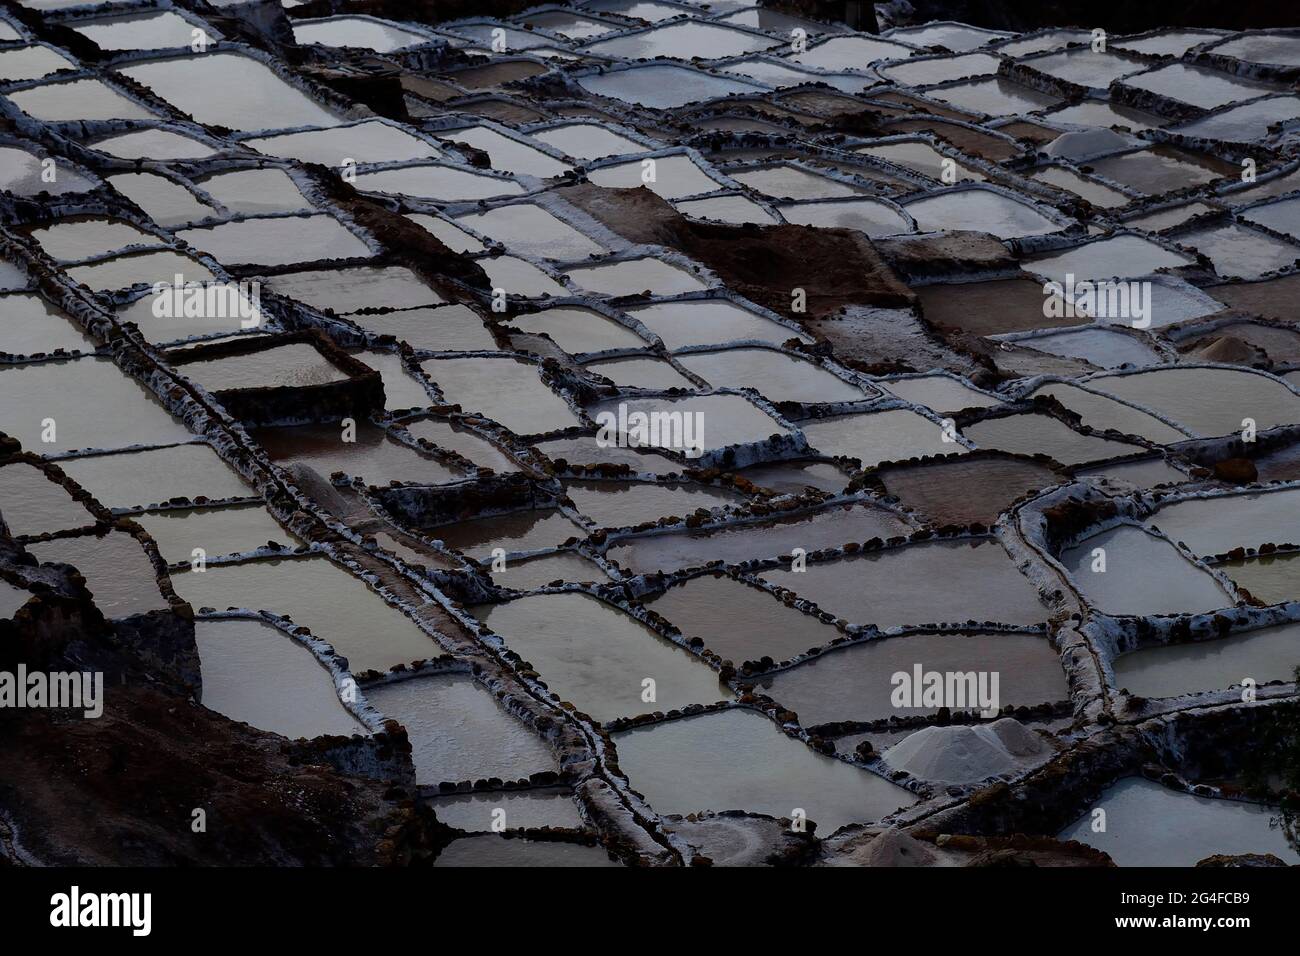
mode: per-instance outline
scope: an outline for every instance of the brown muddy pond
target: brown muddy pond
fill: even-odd
[[[1031,461],[1002,458],[981,458],[885,469],[879,474],[887,491],[935,525],[982,523],[990,525],[1015,501],[1023,496],[1057,484],[1062,480],[1051,469]]]
[[[826,835],[848,823],[873,821],[917,801],[910,792],[864,770],[818,752],[789,737],[763,715],[748,710],[735,709],[634,729],[614,736],[621,768],[659,814],[690,813],[702,810],[745,810],[790,818],[798,808],[804,811],[819,835]]]
[[[370,485],[383,486],[394,480],[420,484],[440,484],[462,480],[465,475],[389,437],[385,430],[365,422],[356,422],[355,441],[344,441],[341,426],[333,424],[257,429],[250,433],[272,459],[283,466],[304,465],[327,477],[337,471],[363,478]]]
[[[409,733],[417,783],[426,785],[492,778],[512,780],[554,768],[556,760],[542,739],[498,704],[491,694],[468,674],[449,674],[409,679],[366,688],[366,699],[380,712],[399,721]]]
[[[936,707],[895,707],[891,700],[897,686],[892,677],[900,672],[912,677],[918,665],[922,672],[956,673],[981,672],[998,674],[997,707],[1029,705],[1069,700],[1068,685],[1057,652],[1045,637],[1026,634],[989,633],[981,634],[919,634],[872,640],[836,650],[759,680],[763,692],[798,714],[804,728],[837,721],[868,721],[938,712]],[[979,711],[980,702],[973,700],[958,710]]]
[[[737,664],[766,657],[781,662],[816,647],[825,646],[840,636],[839,632],[811,616],[787,607],[769,593],[727,577],[706,574],[675,585],[660,594],[641,599],[643,603],[678,627],[686,639],[701,638],[704,647]]]
[[[734,525],[711,532],[696,531],[646,535],[621,539],[608,550],[607,557],[638,573],[702,566],[714,560],[734,563],[750,559],[779,557],[798,547],[808,551],[905,533],[909,529],[902,521],[887,511],[869,506],[836,506],[821,511],[778,519]]]
[[[532,663],[553,693],[601,721],[729,699],[730,693],[710,668],[691,655],[616,608],[582,593],[525,596],[503,604],[477,606],[473,611],[483,623],[501,636],[510,648]]]
[[[803,573],[779,568],[761,572],[761,577],[818,604],[821,609],[858,624],[871,624],[883,629],[909,625],[993,621],[1017,626],[1044,623],[1049,613],[1030,581],[1019,573],[1010,557],[995,540],[977,539],[966,541],[934,541],[807,566]]]
[[[587,533],[571,521],[561,511],[537,509],[520,511],[435,526],[423,529],[427,536],[443,541],[448,546],[484,562],[491,561],[493,549],[501,548],[508,554],[534,551],[558,547],[571,538],[583,538]]]
[[[329,671],[308,650],[287,635],[258,620],[196,621],[195,636],[201,663],[203,705],[235,720],[291,738],[314,737],[326,734],[347,736],[370,733],[342,704]]]

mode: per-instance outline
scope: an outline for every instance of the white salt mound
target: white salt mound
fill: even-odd
[[[883,753],[883,758],[892,768],[906,771],[921,780],[959,784],[976,782],[993,775],[1015,771],[1032,764],[1050,748],[1039,736],[1012,718],[1002,718],[990,724],[938,726],[927,727],[910,735]]]
[[[850,856],[856,865],[879,867],[921,867],[932,866],[937,863],[937,856],[931,848],[895,827],[882,832],[867,845],[856,850]]]

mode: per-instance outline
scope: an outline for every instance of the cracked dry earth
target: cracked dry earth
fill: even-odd
[[[1072,865],[1300,862],[1276,811],[1287,783],[1266,772],[1294,744],[1300,635],[1300,160],[1300,32],[1170,29],[1097,41],[1089,27],[1006,33],[948,22],[892,25],[875,35],[746,4],[593,0],[570,7],[495,3],[466,20],[464,4],[149,2],[106,11],[34,0],[0,3],[0,616],[4,666],[104,672],[103,718],[46,710],[0,712],[0,857],[9,862],[535,865]],[[999,680],[995,707],[895,694],[895,677],[933,672]],[[635,412],[696,428],[692,451],[635,432]]]

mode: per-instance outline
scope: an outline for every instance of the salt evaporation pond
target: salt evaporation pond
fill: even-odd
[[[591,183],[607,188],[634,188],[645,187],[665,199],[672,200],[715,191],[723,185],[710,176],[687,155],[668,155],[654,159],[654,178],[649,182],[645,181],[646,168],[640,160],[611,164],[591,171],[588,176]]]
[[[642,144],[612,131],[597,123],[580,122],[557,126],[529,134],[532,139],[554,148],[574,158],[589,161],[638,152],[644,148]]]
[[[1188,440],[1188,435],[1143,411],[1104,395],[1098,394],[1068,383],[1053,382],[1034,390],[1028,397],[1043,395],[1053,397],[1069,410],[1079,414],[1083,425],[1100,430],[1112,428],[1124,434],[1137,436],[1159,444],[1169,444]]]
[[[642,602],[679,628],[686,639],[702,639],[704,648],[736,663],[769,657],[777,661],[784,661],[813,648],[829,645],[840,633],[808,615],[784,605],[769,593],[727,577],[706,574],[675,585],[659,594],[641,598]]]
[[[164,129],[150,128],[108,137],[96,141],[91,148],[109,155],[124,159],[137,159],[148,158],[160,161],[203,159],[216,154],[214,149],[192,138]]]
[[[779,164],[737,171],[730,174],[730,178],[770,197],[791,200],[820,200],[861,196],[866,191],[857,185],[814,173],[792,164]]]
[[[1159,94],[1174,100],[1207,110],[1212,110],[1232,103],[1255,98],[1281,91],[1279,86],[1231,76],[1222,72],[1183,63],[1173,63],[1127,77],[1121,85]]]
[[[4,320],[0,324],[0,353],[19,355],[49,354],[59,350],[93,352],[98,344],[74,325],[67,315],[38,296],[21,294],[0,295],[0,309],[4,314]]]
[[[1089,380],[1090,387],[1143,407],[1150,408],[1204,436],[1218,436],[1241,431],[1245,426],[1244,419],[1251,418],[1259,430],[1300,422],[1300,396],[1276,379],[1249,371],[1223,368],[1169,368],[1131,374],[1100,377]]]
[[[226,265],[253,264],[268,266],[287,265],[321,260],[369,257],[371,253],[366,243],[330,215],[311,215],[249,219],[178,231],[176,235],[196,248],[206,252]]]
[[[618,348],[642,348],[645,343],[636,333],[599,313],[591,309],[559,307],[514,317],[509,328],[533,334],[546,334],[558,347],[571,354],[579,354]]]
[[[310,126],[332,126],[340,123],[340,117],[316,102],[260,61],[252,57],[230,52],[211,52],[206,54],[139,63],[118,68],[121,73],[151,89],[162,98],[200,122],[242,131]],[[212,90],[221,90],[220,96],[210,95]]]
[[[581,514],[593,521],[598,528],[617,528],[630,527],[668,515],[688,515],[701,508],[708,510],[743,504],[744,499],[738,494],[704,485],[675,485],[640,482],[586,481],[567,481],[564,489]]]
[[[0,468],[0,514],[10,534],[16,536],[31,535],[85,528],[97,522],[95,516],[80,502],[76,500],[58,483],[49,479],[42,470],[27,462],[16,462]]]
[[[250,496],[254,491],[207,445],[191,443],[162,448],[65,459],[59,464],[69,476],[94,495],[100,503],[112,509],[127,509],[165,502],[180,497],[218,499]],[[140,480],[143,474],[151,477],[147,485]]]
[[[33,593],[10,584],[0,578],[0,620],[10,620],[27,602],[33,598]]]
[[[505,246],[514,254],[552,259],[577,259],[608,251],[542,207],[533,204],[518,203],[461,217],[457,221]]]
[[[1282,603],[1300,599],[1300,560],[1294,555],[1278,555],[1231,561],[1218,565],[1218,569],[1225,573],[1240,587],[1247,589],[1255,597],[1267,604]]]
[[[736,56],[764,49],[779,44],[777,40],[717,24],[694,21],[686,21],[642,32],[632,32],[607,40],[601,40],[588,44],[584,49],[600,55],[629,59],[652,59],[660,56],[688,60],[695,58],[713,59]]]
[[[557,581],[570,582],[591,582],[604,583],[606,576],[601,568],[575,552],[558,552],[522,561],[507,561],[503,570],[492,570],[492,580],[496,586],[526,591],[544,587]]]
[[[28,544],[27,549],[40,563],[54,562],[72,565],[83,575],[97,607],[111,620],[168,608],[168,602],[161,593],[154,568],[140,542],[125,532],[115,531],[107,534],[62,538]]]
[[[928,91],[929,96],[962,110],[997,117],[1034,112],[1056,105],[1062,101],[1055,97],[1002,77],[991,78],[965,82]]]
[[[188,189],[161,176],[151,173],[124,173],[106,178],[116,190],[138,205],[158,224],[164,226],[177,226],[190,224],[216,215],[215,209],[200,202]]]
[[[1132,454],[1141,450],[1141,446],[1080,434],[1058,419],[1038,414],[1019,414],[984,420],[964,428],[963,433],[980,448],[989,448],[1029,456],[1043,454],[1064,465],[1072,465]]]
[[[65,82],[49,83],[5,94],[6,98],[31,118],[45,122],[66,122],[122,119],[127,120],[146,120],[157,119],[152,112],[98,80],[81,79]]]
[[[458,453],[480,467],[488,467],[499,472],[509,472],[519,470],[514,461],[494,444],[472,432],[454,428],[451,424],[435,420],[406,422],[405,426],[412,436],[429,440],[441,448]]]
[[[879,476],[888,492],[935,525],[982,523],[989,525],[1018,498],[1059,483],[1062,479],[1047,467],[1027,460],[982,457],[970,460],[962,459],[886,469]]]
[[[779,494],[804,493],[809,487],[835,494],[843,491],[848,481],[847,475],[832,463],[808,460],[810,461],[785,461],[769,465],[758,465],[738,470],[736,475]]]
[[[365,191],[405,195],[420,198],[447,202],[458,201],[474,201],[498,197],[521,195],[524,191],[523,187],[510,178],[488,175],[445,165],[424,164],[407,166],[357,174],[355,183],[358,189]]]
[[[876,391],[856,386],[814,364],[771,349],[751,348],[732,348],[714,352],[696,352],[677,356],[687,370],[711,383],[715,387],[739,388],[755,387],[770,401],[814,403],[862,401],[876,396]]]
[[[404,615],[359,580],[322,557],[264,561],[208,567],[205,571],[174,574],[172,580],[177,593],[197,609],[204,606],[222,610],[232,607],[289,615],[295,624],[308,626],[315,636],[330,643],[340,655],[347,657],[352,671],[385,670],[393,665],[437,657],[442,651],[438,644]]]
[[[419,308],[375,314],[356,315],[351,318],[360,326],[382,335],[391,335],[418,350],[437,352],[476,351],[497,351],[497,343],[479,315],[467,306],[455,304],[434,308]]]
[[[1135,526],[1120,525],[1089,538],[1062,553],[1059,560],[1089,602],[1105,613],[1116,615],[1196,614],[1231,606],[1234,602],[1209,573],[1199,568],[1167,542]],[[1101,567],[1094,553],[1098,548],[1104,550],[1104,571],[1093,569]],[[1159,588],[1149,586],[1152,579],[1159,581]]]
[[[620,406],[626,406],[627,421],[631,422],[633,413],[678,412],[684,415],[698,415],[701,443],[705,451],[766,440],[772,436],[786,433],[787,429],[746,399],[736,395],[710,395],[675,399],[664,398],[636,399],[601,402],[587,410],[594,419],[605,411],[617,416]],[[638,434],[620,430],[619,420],[612,423],[620,444],[640,445]]]
[[[607,97],[655,109],[670,109],[694,102],[739,93],[761,92],[760,86],[738,80],[719,77],[688,68],[661,64],[656,64],[579,77],[576,82],[584,89],[597,96]]]
[[[802,548],[806,551],[898,535],[908,530],[904,522],[889,512],[869,506],[851,507],[833,506],[822,511],[764,521],[729,525],[718,530],[654,534],[620,539],[606,552],[608,558],[637,573],[702,566],[714,560],[730,563],[759,558],[772,558],[791,553],[792,548]]]
[[[345,441],[341,427],[336,424],[257,429],[252,436],[274,461],[286,466],[307,466],[326,477],[336,471],[364,479],[371,486],[383,486],[394,480],[417,484],[440,484],[462,480],[465,475],[395,440],[383,429],[365,422],[357,422],[353,441]]]
[[[292,27],[295,42],[299,44],[318,44],[329,47],[352,47],[368,49],[380,53],[389,53],[432,42],[433,37],[399,27],[395,24],[379,19],[361,16],[339,16],[316,20],[295,21]]]
[[[850,228],[863,232],[873,238],[895,235],[913,231],[910,223],[899,213],[884,203],[866,198],[837,201],[822,201],[780,206],[780,212],[789,223],[826,228]]]
[[[291,297],[317,309],[342,315],[355,313],[359,310],[380,308],[399,309],[440,304],[445,300],[409,269],[397,266],[380,267],[356,266],[323,270],[309,270],[272,276],[267,285],[277,293]]]
[[[217,557],[252,551],[273,542],[282,545],[299,543],[297,537],[281,527],[261,503],[254,504],[192,509],[177,509],[145,513],[133,517],[153,538],[164,560],[170,564],[187,563],[193,560],[195,549],[201,549],[206,557]]]
[[[1300,247],[1276,239],[1263,233],[1233,223],[1213,228],[1200,229],[1180,234],[1179,243],[1194,247],[1210,259],[1219,276],[1256,279],[1270,272],[1291,267],[1300,259]]]
[[[954,412],[973,407],[988,407],[1000,404],[999,399],[976,389],[959,380],[942,375],[931,375],[909,378],[882,381],[877,383],[893,394],[907,401],[925,406],[936,412]]]
[[[619,609],[584,594],[565,593],[524,597],[503,604],[478,606],[473,610],[484,624],[502,637],[510,648],[532,663],[553,693],[601,721],[679,708],[692,704],[709,704],[731,696],[710,668]],[[653,680],[654,699],[644,700],[646,678]]]
[[[521,721],[510,715],[491,694],[468,674],[447,674],[408,679],[369,687],[364,691],[370,704],[385,715],[399,721],[406,728],[411,743],[417,783],[429,785],[492,778],[512,780],[554,768],[556,760],[544,742]]]
[[[990,233],[1004,240],[1055,232],[1063,228],[1028,204],[993,191],[973,187],[956,191],[949,191],[921,198],[906,204],[904,208],[916,221],[919,231],[967,230]]]
[[[434,360],[423,363],[422,368],[438,387],[446,402],[459,404],[466,413],[477,412],[495,420],[518,434],[540,434],[579,424],[579,420],[564,400],[548,388],[538,376],[537,367],[508,358],[467,358]]]
[[[665,361],[633,357],[588,363],[585,367],[588,371],[604,377],[621,387],[663,390],[674,388],[694,390],[696,385]]]
[[[1043,636],[1023,634],[917,634],[869,641],[836,650],[758,680],[765,693],[799,715],[804,728],[837,721],[870,721],[938,712],[936,707],[895,707],[890,696],[895,693],[894,674],[905,673],[910,679],[919,665],[923,673],[998,673],[996,707],[1030,705],[1069,700],[1067,681],[1056,652]],[[957,710],[978,711],[981,704],[973,698]]]
[[[1093,830],[1093,809],[1057,835],[1060,840],[1076,840],[1106,851],[1119,866],[1167,866],[1190,867],[1211,856],[1270,853],[1293,865],[1300,863],[1300,855],[1288,842],[1282,830],[1270,824],[1278,812],[1264,806],[1244,802],[1207,798],[1172,790],[1155,782],[1131,776],[1120,781],[1106,791],[1096,806],[1106,811],[1106,829],[1100,833]]]
[[[570,268],[567,273],[574,283],[587,291],[610,297],[641,295],[666,296],[701,291],[707,288],[706,283],[686,269],[659,259],[648,257],[637,259]]]
[[[267,155],[295,159],[305,163],[311,162],[329,166],[340,166],[345,159],[352,159],[355,163],[404,162],[442,157],[442,151],[403,126],[379,120],[366,120],[356,124],[242,140],[242,145]]]
[[[956,541],[934,541],[842,558],[831,562],[808,564],[805,571],[777,569],[760,572],[763,579],[816,603],[822,609],[854,623],[887,629],[900,626],[973,621],[989,621],[1014,625],[1034,625],[1044,623],[1049,615],[1032,584],[1018,572],[1010,557],[995,540],[975,539]]]
[[[917,800],[910,792],[864,770],[816,752],[799,741],[790,738],[765,717],[752,711],[735,709],[677,720],[614,735],[620,766],[632,784],[660,814],[739,809],[789,818],[800,808],[825,836],[848,823],[874,821]]]
[[[151,393],[117,369],[108,358],[89,357],[71,361],[0,367],[0,429],[19,440],[27,448],[38,448],[45,453],[83,448],[109,448],[148,443],[153,444],[188,440],[191,436],[186,427],[171,417]],[[55,420],[54,442],[43,442],[46,418]],[[85,402],[82,396],[94,394],[94,402]]]
[[[571,538],[585,537],[584,531],[558,510],[530,509],[435,526],[425,529],[428,536],[443,541],[445,545],[484,562],[491,561],[493,550],[500,548],[508,554],[536,551],[558,547]]]
[[[1186,500],[1161,507],[1149,520],[1176,541],[1184,542],[1193,553],[1203,556],[1227,553],[1235,548],[1254,548],[1267,543],[1300,543],[1300,488],[1268,493]]]
[[[572,829],[582,829],[583,822],[573,798],[568,792],[523,790],[441,795],[426,801],[441,823],[468,832],[486,832],[494,830],[498,812],[504,815],[505,826],[509,829],[533,829],[545,827]]]
[[[1186,643],[1146,647],[1118,656],[1113,663],[1116,685],[1140,696],[1162,698],[1206,691],[1222,690],[1241,684],[1246,677],[1262,684],[1273,680],[1292,681],[1300,654],[1300,625],[1292,623],[1231,634],[1225,637]]]
[[[73,22],[71,28],[92,41],[103,51],[174,49],[191,46],[196,40],[196,29],[210,39],[214,33],[169,10],[155,12],[121,15]]]
[[[943,426],[909,409],[894,409],[880,412],[824,418],[801,422],[801,428],[810,445],[825,455],[859,459],[862,468],[871,468],[883,462],[932,455],[961,454],[967,449],[955,441],[945,441]]]
[[[344,708],[329,673],[308,650],[285,634],[258,620],[196,621],[195,636],[201,664],[203,706],[241,722],[291,738],[337,735],[368,734],[368,730]]]

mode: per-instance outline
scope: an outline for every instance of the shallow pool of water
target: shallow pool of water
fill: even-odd
[[[91,40],[103,51],[173,49],[191,46],[195,41],[196,23],[168,10],[138,14],[127,14],[74,22],[71,29]],[[211,39],[213,34],[212,30],[203,30],[203,34]]]
[[[1043,453],[1061,464],[1070,465],[1133,454],[1140,450],[1140,446],[1080,434],[1059,420],[1048,416],[1029,413],[1014,415],[978,422],[963,429],[964,434],[981,448],[990,448],[1029,456]]]
[[[1016,500],[1026,494],[1055,485],[1061,480],[1052,470],[1033,462],[999,458],[973,460],[959,460],[887,469],[879,474],[888,493],[897,497],[931,524],[967,524],[978,522],[990,525]]]
[[[44,453],[82,448],[111,448],[140,443],[163,443],[191,438],[187,428],[171,417],[147,389],[119,371],[109,359],[89,357],[71,361],[0,367],[0,429],[21,441],[24,447]],[[47,419],[54,420],[53,442],[43,442]],[[85,402],[85,395],[94,395],[94,402]]]
[[[667,571],[702,566],[716,560],[732,563],[759,558],[772,558],[791,553],[795,547],[810,551],[901,534],[907,529],[904,523],[890,513],[870,506],[849,506],[835,505],[821,511],[776,519],[729,526],[721,530],[649,535],[622,539],[607,551],[608,557],[636,573],[646,573],[659,569]]]
[[[1123,779],[1106,791],[1096,806],[1106,811],[1107,826],[1103,832],[1093,832],[1093,809],[1059,834],[1059,839],[1079,841],[1107,852],[1119,866],[1168,866],[1189,867],[1206,858],[1218,854],[1271,853],[1293,865],[1300,862],[1300,854],[1289,845],[1282,831],[1269,825],[1277,812],[1261,805],[1201,797],[1168,789],[1153,781],[1132,777]]]
[[[576,82],[587,91],[597,96],[607,97],[655,109],[669,109],[730,94],[760,92],[762,87],[738,79],[715,76],[697,70],[665,64],[654,64],[581,77]]]
[[[981,672],[998,674],[997,706],[1029,706],[1069,699],[1068,686],[1057,653],[1043,636],[1020,634],[917,634],[900,637],[873,640],[831,652],[758,681],[766,694],[798,714],[804,728],[835,721],[867,721],[938,712],[936,707],[895,707],[891,700],[897,686],[893,676],[903,672],[911,678],[918,665],[922,672],[957,673]],[[978,711],[981,702],[973,700],[955,710]]]
[[[507,358],[434,359],[423,363],[422,368],[438,386],[447,402],[459,404],[466,413],[477,412],[495,420],[518,434],[537,434],[576,425],[580,422],[567,404],[541,381],[536,367]]]
[[[670,515],[685,516],[701,508],[710,510],[743,503],[745,499],[740,495],[709,486],[689,485],[671,485],[640,482],[570,481],[565,483],[565,490],[580,513],[589,518],[600,528],[618,528],[629,527]]]
[[[908,409],[895,409],[881,412],[809,420],[799,425],[810,445],[824,455],[857,458],[863,468],[870,468],[886,461],[902,460],[926,455],[963,453],[966,448],[955,442],[944,442],[942,425]]]
[[[384,714],[401,722],[409,734],[417,783],[428,784],[492,778],[517,779],[555,767],[555,758],[540,738],[498,704],[494,698],[469,675],[453,674],[416,678],[368,688],[365,693],[370,703]]]
[[[339,470],[353,477],[362,477],[369,485],[382,486],[394,480],[422,484],[440,484],[462,480],[465,475],[389,437],[385,430],[365,422],[357,422],[352,442],[344,442],[342,430],[338,424],[330,424],[258,429],[251,434],[273,460],[285,466],[308,466],[324,477]]]
[[[1169,543],[1132,525],[1121,525],[1088,538],[1060,554],[1060,561],[1089,602],[1104,613],[1118,615],[1196,614],[1231,606],[1233,601],[1211,576],[1182,555]],[[1104,565],[1099,563],[1098,548],[1104,552]]]
[[[654,159],[653,176],[648,182],[645,177],[648,171],[641,160],[613,164],[590,172],[588,178],[594,184],[607,188],[634,188],[645,187],[665,199],[672,200],[715,191],[723,185],[709,175],[688,156],[670,155]]]
[[[200,122],[240,130],[276,129],[309,126],[334,126],[341,121],[337,115],[282,78],[266,65],[252,57],[230,52],[213,52],[119,67],[120,72],[151,89],[161,97]],[[221,96],[209,95],[215,89],[221,90]]]
[[[399,162],[438,158],[444,155],[437,147],[419,138],[405,128],[389,122],[367,120],[353,125],[242,140],[242,144],[261,153],[339,168],[347,158],[356,163]]]
[[[52,353],[58,350],[93,352],[98,344],[78,328],[67,315],[38,296],[23,294],[7,294],[0,297],[0,352],[15,355],[31,355],[39,353]]]
[[[202,705],[243,723],[291,738],[337,735],[368,734],[368,730],[343,707],[329,672],[315,659],[311,652],[271,626],[254,620],[196,621],[195,635],[202,668]]]
[[[593,405],[587,412],[595,419],[604,411],[618,417],[619,406],[624,404],[629,417],[633,413],[678,412],[684,415],[695,415],[700,446],[706,451],[762,441],[774,435],[785,434],[787,430],[745,398],[737,395],[708,395],[675,399],[661,398],[610,400]],[[619,420],[633,423],[630,418],[610,421],[620,443],[641,446],[640,435],[620,429]],[[661,438],[665,443],[685,436],[684,428],[681,436]],[[669,443],[658,447],[672,447]],[[678,451],[689,450],[677,446]]]
[[[1300,247],[1233,223],[1213,228],[1198,229],[1178,236],[1180,243],[1194,247],[1210,259],[1217,273],[1223,277],[1258,278],[1268,272],[1293,266],[1300,257]]]
[[[781,214],[790,223],[826,228],[846,228],[858,230],[874,238],[912,232],[911,224],[900,214],[888,205],[869,198],[858,199],[790,204],[779,207]]]
[[[729,698],[730,694],[706,665],[620,610],[586,595],[569,593],[524,597],[499,605],[481,605],[474,610],[479,619],[504,639],[509,647],[534,665],[553,692],[599,720],[680,708],[693,703],[705,704]],[[645,679],[653,680],[653,698],[647,701]]]
[[[643,151],[645,147],[635,141],[611,131],[596,123],[579,122],[555,127],[530,134],[531,138],[559,150],[576,159],[588,161]]]
[[[139,514],[133,517],[154,539],[164,560],[173,564],[193,561],[195,549],[202,549],[206,559],[255,550],[273,542],[286,546],[299,544],[298,538],[280,526],[262,504],[254,504],[192,509],[180,509]]]
[[[254,264],[269,266],[284,265],[331,259],[370,257],[370,246],[330,215],[317,215],[262,218],[228,222],[215,226],[181,230],[176,235],[196,248],[208,253],[225,265]]]
[[[780,569],[761,572],[761,577],[816,603],[824,610],[859,624],[873,624],[883,629],[905,625],[982,621],[1027,625],[1044,622],[1049,614],[1030,582],[1020,575],[1010,557],[996,542],[978,539],[970,541],[938,541],[846,558],[824,564],[809,564],[804,572]]]
[[[762,715],[747,710],[731,710],[631,730],[615,736],[620,766],[632,784],[659,813],[689,813],[702,810],[740,809],[789,818],[798,807],[817,825],[817,832],[823,836],[848,823],[872,821],[916,801],[911,793],[875,775],[820,753],[789,737]]]
[[[1290,489],[1270,493],[1237,495],[1207,499],[1190,499],[1160,508],[1150,519],[1151,523],[1167,533],[1172,539],[1186,543],[1190,550],[1199,555],[1223,554],[1237,547],[1257,547],[1266,543],[1300,543],[1300,490]]]
[[[0,515],[13,536],[33,535],[86,527],[95,524],[96,518],[56,482],[49,480],[42,471],[33,465],[23,462],[18,462],[0,468]]]
[[[1156,93],[1207,110],[1281,91],[1278,86],[1233,76],[1217,71],[1183,63],[1173,63],[1125,79],[1123,85]]]
[[[659,594],[642,599],[645,604],[675,625],[686,639],[701,638],[704,647],[737,664],[769,657],[778,662],[787,660],[812,648],[829,645],[840,633],[815,618],[784,605],[769,593],[724,576],[703,575],[674,586]]]
[[[1243,420],[1250,417],[1261,430],[1279,425],[1300,422],[1300,397],[1276,379],[1246,371],[1220,368],[1169,368],[1143,372],[1090,379],[1090,387],[1154,410],[1204,436],[1219,436],[1244,429]]]
[[[160,591],[154,568],[141,544],[128,533],[115,531],[101,536],[89,535],[27,544],[27,550],[41,563],[55,562],[73,565],[82,574],[96,606],[111,620],[166,608],[169,604]]]
[[[985,189],[970,188],[927,196],[906,204],[905,209],[915,220],[920,231],[968,230],[991,233],[999,238],[1007,239],[1058,232],[1063,227],[1025,203]]]
[[[771,349],[753,348],[733,348],[714,352],[681,354],[677,359],[687,370],[711,383],[715,387],[754,388],[771,401],[815,403],[864,401],[877,395],[874,389],[857,387],[814,364]]]
[[[492,552],[499,547],[508,554],[527,552],[557,547],[572,538],[584,538],[586,533],[559,510],[530,509],[434,526],[424,530],[428,537],[441,540],[448,546],[486,563],[492,561]]]
[[[172,575],[176,592],[195,607],[208,606],[221,610],[238,607],[291,616],[295,624],[308,626],[314,635],[332,644],[338,653],[347,657],[353,673],[368,669],[386,669],[397,664],[437,657],[443,650],[411,620],[360,581],[321,556],[300,559],[250,562],[234,565],[209,566],[203,573],[191,571]]]
[[[560,260],[579,259],[608,250],[538,205],[523,203],[500,207],[484,212],[460,217],[458,221],[480,233],[502,244],[513,254]]]
[[[503,819],[506,829],[531,829],[545,827],[579,829],[584,825],[573,796],[566,791],[544,790],[527,790],[441,795],[428,801],[440,822],[457,829],[469,832],[485,832],[494,830],[496,819]]]
[[[956,107],[973,113],[999,117],[1034,112],[1056,105],[1062,101],[1055,97],[1007,79],[995,77],[955,85],[927,91],[928,95]]]
[[[350,47],[367,49],[380,53],[389,53],[432,42],[432,37],[404,29],[391,22],[362,16],[338,16],[324,19],[293,21],[292,28],[295,42],[301,45],[318,44],[328,47]]]
[[[60,462],[60,467],[105,506],[111,508],[134,508],[160,503],[182,496],[192,499],[202,496],[212,499],[249,496],[255,492],[205,444],[185,444],[159,449],[67,459]],[[147,482],[140,481],[143,474],[150,478]]]
[[[568,269],[568,273],[573,282],[587,291],[610,297],[641,295],[666,296],[705,290],[707,286],[704,281],[685,269],[659,259],[647,257],[643,258]]]
[[[470,201],[523,194],[524,188],[513,179],[479,173],[449,166],[424,164],[357,174],[355,184],[359,190],[402,195],[447,202]]]
[[[131,120],[148,120],[157,118],[152,112],[97,79],[81,79],[71,81],[49,83],[5,94],[14,105],[34,119],[44,122],[62,122],[122,119]]]
[[[572,168],[542,151],[487,127],[470,127],[438,134],[443,138],[481,150],[489,155],[493,169],[517,175],[526,175],[546,179],[562,175]]]
[[[1169,444],[1187,440],[1189,436],[1142,411],[1105,396],[1097,394],[1067,383],[1049,383],[1033,391],[1030,396],[1049,395],[1055,398],[1068,409],[1081,415],[1081,424],[1100,430],[1113,428],[1124,434],[1138,436],[1159,444]]]
[[[596,54],[626,59],[652,59],[659,56],[688,60],[695,58],[712,59],[742,55],[776,45],[780,41],[720,25],[691,20],[637,33],[633,33],[588,44],[584,49]]]

